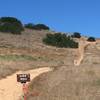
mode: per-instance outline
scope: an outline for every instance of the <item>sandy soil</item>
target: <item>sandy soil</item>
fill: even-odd
[[[23,71],[21,71],[17,72],[10,76],[9,76],[4,79],[0,80],[0,100],[19,100],[19,99],[22,95],[23,94],[22,89],[22,84],[17,82],[16,79],[16,74],[29,73],[30,73],[31,77],[31,80],[35,78],[37,76],[41,74],[52,70],[52,69],[48,67],[43,67],[45,68],[40,68],[32,70],[26,71],[21,72]]]

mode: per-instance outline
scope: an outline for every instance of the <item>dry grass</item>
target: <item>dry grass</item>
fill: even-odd
[[[46,46],[42,43],[42,39],[48,31],[39,31],[25,30],[25,32],[21,35],[16,35],[4,34],[0,33],[0,79],[12,74],[13,73],[19,70],[27,70],[35,68],[44,67],[53,67],[55,71],[43,74],[33,80],[33,81],[30,85],[30,92],[35,92],[39,94],[38,96],[32,96],[30,93],[27,99],[28,100],[100,100],[100,53],[99,48],[98,45],[96,45],[98,48],[94,49],[95,48],[89,48],[86,52],[83,60],[80,66],[75,67],[73,63],[76,54],[75,49],[72,49],[58,48],[50,46]]]
[[[6,77],[8,75],[10,75],[19,70],[29,70],[30,69],[43,67],[48,66],[52,66],[52,65],[56,66],[57,62],[55,59],[52,59],[45,56],[37,56],[23,55],[15,55],[17,54],[13,55],[14,54],[10,55],[6,55],[2,54],[4,55],[0,55],[0,79]]]
[[[29,95],[28,100],[100,100],[100,73],[99,75],[100,68],[95,67],[95,68],[86,67],[84,68],[80,67],[74,68],[67,68],[67,65],[65,69],[65,67],[61,67],[57,70],[53,72],[50,72],[46,74],[41,75],[41,76],[36,78],[30,86],[31,86],[31,90],[29,91],[33,92],[38,91],[40,93],[39,96],[30,96]]]

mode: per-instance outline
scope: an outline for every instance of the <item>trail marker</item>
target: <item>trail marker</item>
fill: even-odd
[[[30,82],[30,74],[17,74],[17,82],[23,83]]]

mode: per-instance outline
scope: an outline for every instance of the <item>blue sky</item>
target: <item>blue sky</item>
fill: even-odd
[[[83,34],[84,35],[99,37],[100,37],[100,0],[0,0],[0,17],[5,16],[11,16],[15,17],[19,19],[24,23],[32,22],[33,23],[42,23],[47,25],[51,27],[52,30],[66,32],[79,32]]]

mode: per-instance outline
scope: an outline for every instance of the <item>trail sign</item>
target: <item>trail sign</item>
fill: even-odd
[[[17,82],[26,83],[26,82],[30,82],[30,74],[17,74]]]

